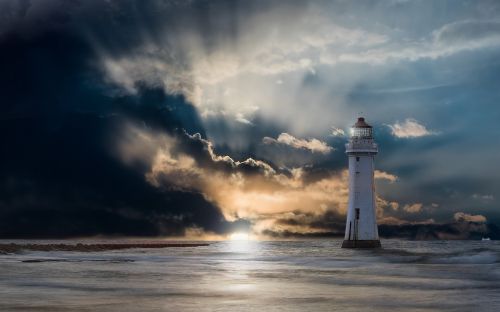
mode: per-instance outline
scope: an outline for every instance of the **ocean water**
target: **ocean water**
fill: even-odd
[[[500,241],[416,241],[382,240],[383,248],[378,250],[351,250],[339,248],[341,240],[317,240],[312,241],[262,242],[244,242],[236,241],[214,242],[205,247],[152,249],[136,249],[88,253],[80,252],[40,252],[28,251],[0,256],[0,311],[201,311],[500,311]]]

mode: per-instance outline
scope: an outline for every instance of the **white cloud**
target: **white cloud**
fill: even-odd
[[[388,181],[391,183],[395,182],[398,178],[397,176],[383,171],[377,170],[376,169],[374,175],[375,179],[383,179]]]
[[[269,144],[278,143],[283,144],[299,149],[305,149],[309,150],[314,153],[315,152],[326,154],[331,152],[334,149],[330,146],[329,146],[324,142],[314,138],[310,139],[300,139],[293,136],[287,133],[281,133],[277,139],[266,137],[263,138],[263,144]]]
[[[359,63],[382,64],[391,61],[398,61],[402,60],[415,61],[426,58],[435,59],[445,57],[465,51],[477,50],[496,46],[500,46],[500,21],[496,20],[485,21],[479,20],[463,20],[446,24],[435,30],[426,38],[415,40],[389,40],[384,44],[374,48],[361,49],[340,53],[336,51],[325,49],[321,55],[321,61],[328,64],[347,63]]]
[[[454,22],[447,24],[433,32],[434,41],[445,44],[462,43],[480,42],[484,45],[489,45],[498,44],[500,40],[500,20],[473,20],[469,19]]]
[[[332,127],[332,131],[331,135],[334,136],[345,136],[345,131],[343,129],[335,127]]]
[[[486,217],[482,215],[473,215],[462,212],[458,212],[454,214],[454,220],[457,222],[475,222],[482,223],[487,221]]]
[[[427,219],[419,221],[411,221],[400,219],[396,217],[390,216],[386,217],[385,217],[378,219],[380,224],[394,225],[398,225],[407,224],[415,225],[422,224],[420,225],[430,224],[434,224],[436,221],[432,218]]]
[[[490,201],[494,200],[494,196],[489,194],[478,194],[476,193],[472,195],[472,198],[485,201]]]
[[[376,196],[377,217],[378,218],[382,218],[384,215],[385,210],[392,211],[396,211],[398,210],[400,206],[398,202],[385,200],[379,196]]]
[[[410,204],[406,204],[403,208],[404,211],[410,213],[416,213],[421,212],[423,205],[422,203],[416,203],[409,205]]]
[[[242,114],[241,113],[237,113],[236,116],[236,120],[237,122],[249,125],[253,125],[253,123],[249,120]]]
[[[236,19],[238,29],[242,30],[229,42],[225,40],[215,40],[216,44],[209,49],[204,45],[211,39],[204,36],[216,36],[216,34],[207,34],[194,26],[183,29],[180,34],[165,33],[162,40],[155,41],[149,40],[126,55],[115,56],[105,51],[100,51],[103,68],[108,80],[122,87],[124,91],[132,93],[137,92],[135,82],[140,81],[163,86],[171,93],[182,93],[197,106],[204,107],[222,104],[229,111],[228,103],[238,97],[238,106],[242,106],[238,93],[227,99],[221,99],[218,93],[222,86],[232,83],[249,83],[248,78],[258,76],[263,77],[302,71],[314,73],[315,67],[321,64],[319,53],[324,50],[349,50],[364,49],[382,44],[388,40],[386,35],[355,27],[347,27],[337,24],[319,7],[313,6],[309,9],[299,6],[270,6],[267,10],[246,15]],[[272,78],[275,82],[274,86],[279,87],[287,77],[278,79]],[[217,99],[212,97],[217,94]]]
[[[425,126],[421,124],[416,120],[411,118],[407,118],[404,122],[397,122],[392,125],[387,125],[391,129],[393,135],[399,138],[412,138],[426,136],[430,135],[437,134],[436,132],[428,130]]]

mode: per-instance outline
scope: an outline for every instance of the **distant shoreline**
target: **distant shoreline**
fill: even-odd
[[[80,243],[74,244],[21,244],[11,243],[9,244],[0,244],[0,253],[15,253],[23,250],[38,251],[68,251],[91,252],[140,248],[160,248],[183,247],[195,247],[208,246],[208,243],[124,243],[84,244]]]

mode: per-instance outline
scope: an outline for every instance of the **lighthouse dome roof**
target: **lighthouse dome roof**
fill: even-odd
[[[354,125],[353,127],[358,128],[372,128],[372,126],[371,126],[364,121],[366,120],[362,117],[359,117],[357,121]]]

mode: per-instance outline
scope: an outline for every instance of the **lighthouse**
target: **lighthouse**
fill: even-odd
[[[365,122],[364,118],[360,117],[351,129],[351,135],[349,141],[346,145],[346,154],[348,155],[349,167],[349,193],[347,217],[344,240],[341,248],[374,248],[381,247],[379,238],[375,212],[376,206],[374,190],[374,157],[378,152],[378,148],[373,139],[373,130],[371,126]]]

